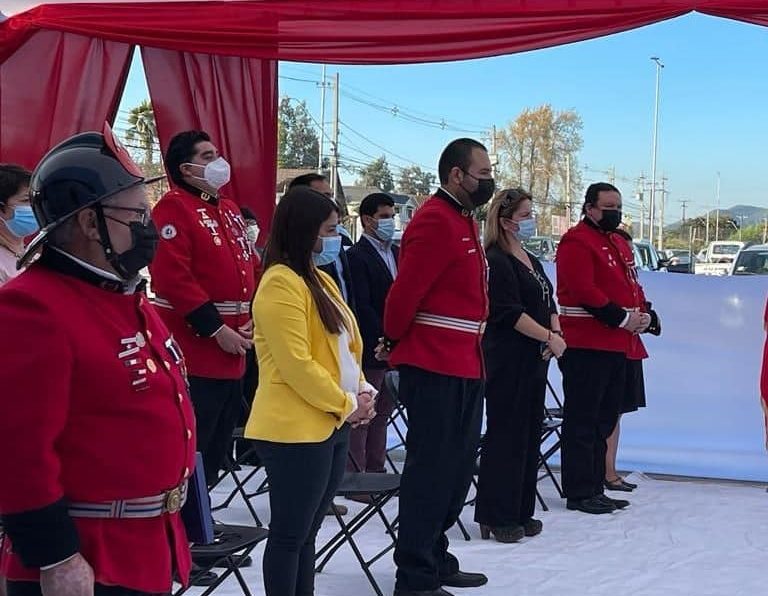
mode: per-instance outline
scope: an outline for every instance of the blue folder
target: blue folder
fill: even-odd
[[[186,502],[181,511],[182,520],[185,526],[189,541],[195,544],[213,544],[213,521],[209,496],[206,482],[201,453],[197,452],[195,470],[189,480]]]

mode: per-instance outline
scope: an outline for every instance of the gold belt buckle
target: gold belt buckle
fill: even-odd
[[[178,512],[181,508],[181,504],[182,498],[181,489],[178,487],[167,492],[164,506],[167,513],[173,514]]]

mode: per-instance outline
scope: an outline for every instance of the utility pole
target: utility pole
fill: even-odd
[[[491,132],[491,153],[490,157],[492,168],[492,174],[494,178],[496,177],[498,161],[497,146],[497,132],[496,125],[493,125]]]
[[[768,238],[768,217],[764,217],[763,220],[763,230],[762,243],[765,244]]]
[[[707,206],[706,217],[706,226],[705,239],[705,243],[707,247],[709,246],[710,238],[710,211],[711,211],[709,206]]]
[[[650,214],[649,237],[652,243],[654,235],[655,203],[657,158],[658,148],[658,132],[661,70],[664,66],[659,57],[651,57],[651,59],[656,65],[655,99],[652,156],[651,186],[650,193],[650,204],[649,208]]]
[[[645,222],[645,203],[644,199],[645,181],[644,175],[642,172],[637,181],[637,200],[639,201],[641,210],[640,225],[640,241],[644,240]]]
[[[615,185],[616,173],[615,165],[612,165],[607,172],[609,177],[609,182],[610,184]]]
[[[716,211],[715,234],[715,241],[719,241],[719,233],[720,211],[720,172],[717,172],[716,197]]]
[[[326,82],[326,65],[322,65],[321,92],[320,124],[319,152],[317,169],[319,174],[322,174],[323,169],[325,134],[325,114],[326,92],[327,85]]]
[[[334,116],[333,133],[331,171],[331,184],[334,200],[338,200],[339,191],[337,182],[338,178],[339,146],[339,73],[337,72],[334,78]]]
[[[663,250],[664,215],[665,211],[666,196],[667,192],[665,186],[667,179],[666,177],[662,177],[661,192],[661,199],[659,219],[658,239],[657,243],[657,247],[659,251]]]
[[[569,151],[566,155],[566,219],[568,228],[570,228],[572,224],[572,214],[571,191],[571,157]]]
[[[682,206],[682,223],[683,225],[686,221],[686,210],[687,204],[691,201],[689,200],[680,200],[679,202]]]

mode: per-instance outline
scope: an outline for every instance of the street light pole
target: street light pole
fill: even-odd
[[[649,232],[649,237],[652,244],[654,238],[655,210],[656,182],[658,142],[659,106],[660,96],[660,82],[661,70],[664,66],[659,57],[651,57],[651,59],[656,65],[655,98],[653,139],[651,177],[650,198],[649,209],[650,213]]]

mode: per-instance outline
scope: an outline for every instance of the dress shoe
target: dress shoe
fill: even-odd
[[[396,588],[394,592],[394,596],[452,596],[454,595],[441,588],[437,588],[433,590],[410,590],[398,589]]]
[[[623,509],[630,505],[630,501],[619,499],[613,499],[604,495],[597,495],[602,501],[613,505],[617,509]]]
[[[543,529],[543,524],[540,520],[533,518],[529,518],[523,525],[524,532],[526,537],[532,537],[537,535],[541,533]]]
[[[492,534],[496,541],[503,543],[514,543],[519,541],[526,535],[523,526],[518,525],[493,527],[488,525],[480,524],[481,539],[488,540]]]
[[[368,494],[361,494],[359,495],[350,495],[345,498],[348,500],[354,501],[356,502],[365,504],[369,504],[373,503],[373,497]]]
[[[333,516],[337,514],[341,516],[344,516],[348,514],[348,508],[344,505],[333,503],[332,502],[326,514],[328,516]]]
[[[633,488],[628,484],[623,481],[619,476],[614,480],[605,480],[603,484],[605,489],[615,491],[628,492],[632,492]]]
[[[628,482],[623,478],[620,478],[620,479],[622,483],[623,484],[633,490],[637,488],[639,486],[638,485],[634,483]]]
[[[481,573],[476,573],[457,571],[456,573],[446,576],[440,578],[441,585],[450,587],[465,588],[479,587],[488,583],[488,577]]]
[[[218,575],[210,571],[203,571],[203,568],[193,562],[190,571],[190,580],[189,582],[191,586],[202,587],[208,587],[213,585],[218,579]],[[176,575],[174,578],[176,582],[181,583],[180,579]]]
[[[568,499],[566,505],[568,510],[574,510],[592,514],[605,514],[614,512],[618,508],[611,502],[604,500],[601,495],[583,499]]]

